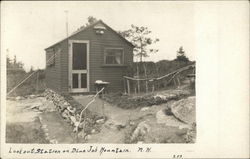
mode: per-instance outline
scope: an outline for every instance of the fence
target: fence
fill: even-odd
[[[175,86],[180,86],[182,83],[183,79],[186,79],[187,75],[194,75],[195,71],[195,65],[193,64],[194,65],[189,65],[182,68],[176,70],[163,76],[155,78],[145,78],[143,79],[124,76],[124,89],[127,94],[130,94],[134,92],[135,94],[143,92],[149,93],[147,92],[154,92],[155,90],[159,90],[169,86],[171,84]]]

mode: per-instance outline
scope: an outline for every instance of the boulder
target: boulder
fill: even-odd
[[[105,119],[99,119],[95,121],[97,122],[95,123],[99,124],[103,124],[105,121]]]
[[[91,130],[91,134],[93,134],[97,132],[95,131],[97,130],[93,129]]]
[[[86,134],[83,130],[81,131],[77,134],[78,136],[78,138],[85,138]]]
[[[70,113],[75,114],[76,110],[76,108],[72,108],[72,106],[68,106],[67,109]]]
[[[91,135],[87,135],[86,137],[85,135],[85,140],[87,140],[91,139]]]
[[[172,104],[174,105],[171,106],[171,110],[175,117],[182,121],[186,123],[191,124],[195,122],[195,97],[193,96],[194,97],[189,97],[185,99],[180,100]]]
[[[36,95],[33,95],[33,94],[28,97],[31,99],[36,98]]]
[[[149,110],[149,107],[143,107],[143,109],[142,107],[140,111],[145,111]]]
[[[105,123],[105,126],[110,129],[116,130],[120,130],[121,128],[125,128],[126,127],[126,123],[122,123],[111,119],[109,120]]]
[[[20,96],[18,96],[14,99],[17,100],[21,100],[23,98]]]
[[[74,116],[70,116],[70,119],[73,126],[74,123],[74,126],[76,122],[76,118]]]
[[[184,123],[183,123],[177,119],[172,115],[167,115],[164,110],[165,109],[158,111],[156,114],[157,123],[162,124],[166,124],[166,126],[173,126],[178,127],[183,125],[187,125]]]
[[[131,137],[131,141],[132,141],[136,140],[139,136],[143,136],[147,134],[150,130],[150,126],[145,122],[147,121],[142,121],[144,122],[140,122],[134,131]]]
[[[49,141],[51,142],[49,143],[53,144],[57,144],[59,142],[55,139],[53,139]]]
[[[69,118],[69,113],[67,109],[65,109],[62,114],[61,114],[63,118]]]
[[[81,122],[80,124],[79,122],[79,128],[83,129],[85,127],[86,123],[85,122]]]

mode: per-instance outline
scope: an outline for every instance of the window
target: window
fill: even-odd
[[[46,64],[49,68],[50,67],[55,65],[55,52],[54,48],[47,50],[47,53]]]
[[[46,51],[47,54],[46,57],[47,55],[46,60],[46,66],[50,67],[55,66],[56,62],[56,55],[61,53],[61,48],[59,47],[56,48],[58,49],[52,48]]]
[[[104,57],[104,61],[106,65],[122,65],[123,63],[123,49],[113,48],[107,48],[109,49],[105,49]]]

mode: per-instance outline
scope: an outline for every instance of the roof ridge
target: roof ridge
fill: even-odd
[[[127,42],[133,46],[134,46],[133,44],[123,37],[117,32],[106,24],[100,19],[93,23],[88,25],[89,26],[83,27],[84,28],[78,30],[74,32],[70,35],[68,37],[64,38],[61,40],[46,48],[45,50],[46,50],[54,46],[67,39],[79,33],[80,32],[85,30],[95,25],[96,25],[96,24],[101,22],[102,23],[109,28],[114,32],[117,34],[118,34],[119,37],[123,39]]]
[[[90,24],[86,26],[83,25],[82,27],[81,26],[79,30],[77,30],[71,34],[70,36],[67,37],[68,38],[88,28],[91,27],[97,24],[97,23],[102,22],[102,20],[99,20],[91,24]],[[83,27],[83,28],[82,27]],[[81,29],[82,28],[82,29]]]

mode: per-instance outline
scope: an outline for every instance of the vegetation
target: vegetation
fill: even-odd
[[[169,89],[171,90],[167,90],[149,93],[136,96],[130,96],[122,95],[118,93],[113,93],[107,94],[102,98],[106,101],[112,104],[124,109],[128,109],[155,105],[159,105],[163,103],[166,103],[172,100],[178,100],[188,96],[192,95],[190,89],[185,90],[181,90]]]
[[[149,48],[149,46],[159,41],[159,38],[153,39],[149,36],[151,32],[147,27],[142,27],[144,26],[139,27],[132,24],[130,29],[121,32],[117,32],[121,35],[126,39],[130,41],[135,47],[133,51],[135,57],[139,57],[139,63],[135,63],[138,65],[136,67],[137,77],[140,78],[142,74],[141,73],[139,67],[142,67],[143,65],[144,73],[144,77],[148,78],[147,77],[148,75],[147,72],[147,68],[146,64],[148,63],[143,63],[143,58],[145,58],[149,56],[149,54],[158,52],[158,50],[156,49]],[[139,93],[141,88],[139,80],[137,83],[138,91]],[[146,91],[148,91],[148,84],[146,81]]]
[[[33,75],[21,85],[12,93],[9,95],[14,96],[23,96],[38,93],[43,92],[45,89],[45,85],[44,81],[45,77],[45,73],[44,70],[34,70],[33,67],[31,67],[29,72],[26,72],[23,67],[25,65],[21,62],[16,60],[16,56],[14,56],[14,59],[11,59],[11,58],[7,56],[6,62],[7,68],[7,92],[8,92],[16,86],[23,80],[33,73],[34,71],[38,71]]]
[[[151,32],[152,31],[149,31],[147,27],[142,27],[144,26],[139,27],[134,25],[131,25],[131,29],[126,30],[121,32],[122,31],[118,32],[118,33],[128,40],[135,46],[134,51],[134,55],[135,57],[139,57],[141,63],[143,60],[143,58],[149,57],[150,52],[151,53],[155,53],[159,51],[156,49],[149,48],[149,46],[159,41],[159,39],[153,39],[150,37],[149,36]]]
[[[182,45],[177,52],[177,56],[175,60],[176,61],[190,62],[188,61],[190,60],[186,57],[185,52],[183,49]]]

